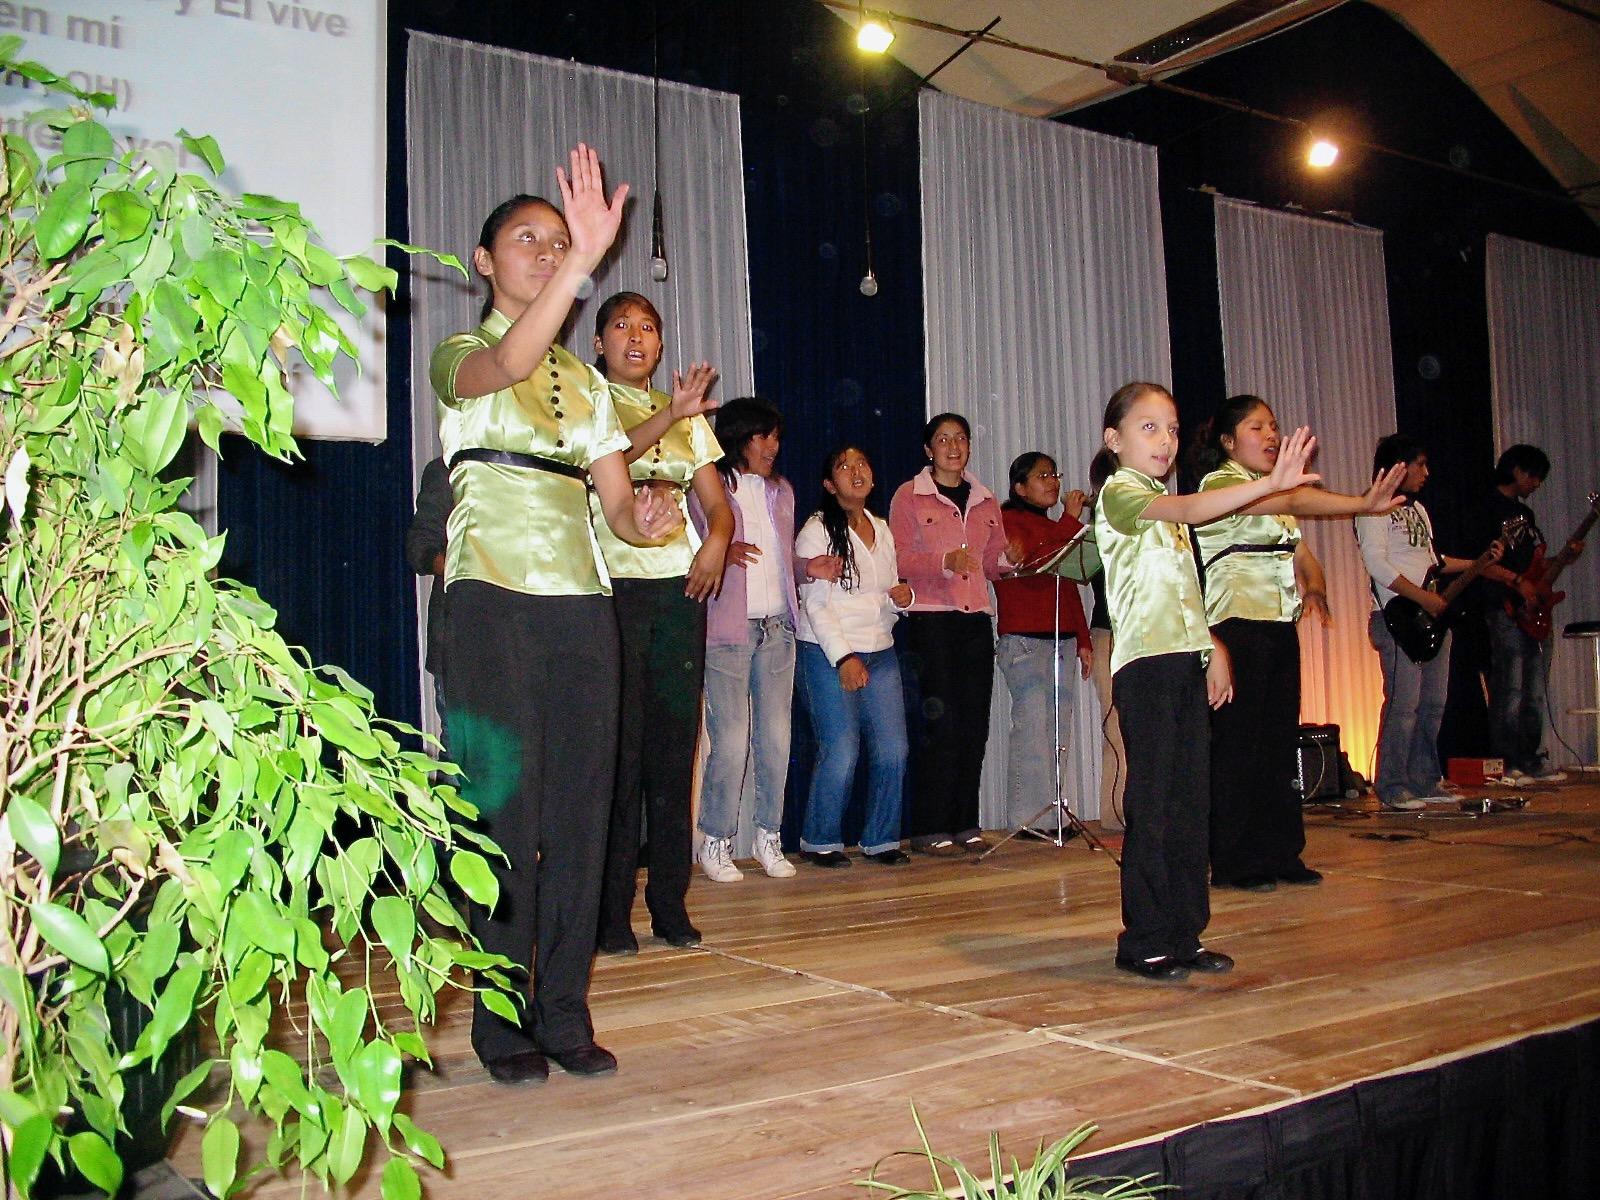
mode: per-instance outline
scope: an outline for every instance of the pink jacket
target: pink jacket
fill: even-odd
[[[965,519],[953,503],[938,492],[929,467],[896,490],[891,505],[889,522],[895,541],[900,574],[916,591],[912,612],[950,611],[991,613],[992,609],[988,580],[1000,579],[1012,566],[1004,556],[1006,540],[1000,508],[992,493],[969,472],[963,476],[971,488]],[[943,569],[944,554],[965,544],[983,563],[983,572],[957,575]]]

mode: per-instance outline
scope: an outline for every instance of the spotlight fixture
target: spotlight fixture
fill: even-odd
[[[1318,138],[1311,146],[1307,154],[1307,163],[1314,168],[1325,168],[1331,166],[1337,159],[1339,152],[1338,146],[1329,140]]]
[[[866,52],[880,54],[885,52],[894,40],[895,35],[886,22],[875,18],[863,20],[858,28],[856,43],[858,48]]]

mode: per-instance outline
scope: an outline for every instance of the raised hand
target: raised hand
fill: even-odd
[[[1278,455],[1268,481],[1274,492],[1285,491],[1304,485],[1320,482],[1320,475],[1308,472],[1306,466],[1316,447],[1316,440],[1305,426],[1301,426],[1280,443]]]
[[[570,174],[557,167],[556,176],[562,199],[563,216],[572,238],[570,252],[590,267],[598,263],[615,240],[622,220],[624,202],[629,191],[629,184],[620,185],[609,202],[605,198],[603,179],[597,151],[580,142],[570,155]]]
[[[1404,504],[1405,497],[1396,493],[1407,472],[1407,463],[1397,463],[1376,477],[1364,496],[1366,512],[1380,514],[1390,512]]]
[[[707,362],[692,363],[686,374],[674,369],[672,376],[673,386],[670,414],[675,421],[713,411],[720,406],[720,401],[709,399],[708,393],[718,378],[718,371]]]

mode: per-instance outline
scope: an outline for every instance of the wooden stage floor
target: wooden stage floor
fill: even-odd
[[[597,960],[591,993],[599,1040],[620,1056],[621,1072],[604,1080],[553,1076],[539,1089],[507,1090],[490,1083],[468,1047],[466,1005],[452,999],[433,1035],[439,1071],[419,1077],[407,1103],[416,1120],[441,1138],[452,1161],[447,1174],[427,1177],[427,1195],[438,1198],[621,1196],[721,1198],[863,1196],[856,1181],[883,1155],[916,1144],[909,1103],[914,1100],[936,1147],[980,1168],[991,1129],[1018,1158],[1089,1120],[1101,1126],[1087,1153],[1155,1137],[1207,1120],[1282,1104],[1375,1075],[1439,1061],[1600,1016],[1600,783],[1593,777],[1531,792],[1529,810],[1464,820],[1309,811],[1307,862],[1326,873],[1324,885],[1262,894],[1216,891],[1207,943],[1237,957],[1237,971],[1173,986],[1145,983],[1112,968],[1113,939],[1119,927],[1116,866],[1102,853],[1017,840],[983,862],[918,859],[909,867],[826,871],[800,864],[797,878],[713,885],[697,874],[689,900],[706,945],[680,952],[645,938],[639,957]],[[178,1168],[197,1176],[199,1136],[185,1135],[173,1156]],[[882,1176],[905,1184],[928,1176],[905,1159]],[[286,1197],[298,1184],[270,1179],[251,1194]],[[377,1197],[377,1178],[358,1179],[354,1195]]]

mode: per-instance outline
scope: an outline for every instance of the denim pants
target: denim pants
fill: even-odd
[[[1379,656],[1384,686],[1384,700],[1380,717],[1375,786],[1381,802],[1393,801],[1403,791],[1419,798],[1436,792],[1441,776],[1437,739],[1447,697],[1451,640],[1448,634],[1438,655],[1430,663],[1414,664],[1397,645],[1378,610],[1369,615],[1369,640]]]
[[[1549,663],[1549,640],[1541,642],[1527,635],[1503,609],[1497,607],[1488,612],[1486,619],[1490,645],[1489,710],[1491,753],[1504,759],[1507,770],[1534,771],[1540,769],[1545,720],[1545,689]]]
[[[861,744],[865,740],[869,773],[865,818],[860,839],[861,850],[869,855],[899,847],[902,794],[909,748],[904,715],[902,683],[894,648],[857,654],[869,674],[864,688],[850,693],[842,687],[837,670],[817,643],[801,642],[798,649],[798,684],[818,746],[802,829],[801,850],[815,852],[843,850],[842,818],[852,790]]]
[[[1064,693],[1075,681],[1078,665],[1075,640],[1069,637],[1058,642],[1051,638],[1006,634],[999,638],[996,657],[1011,699],[1006,810],[1006,827],[1013,829],[1021,827],[1058,799],[1056,755],[1064,754],[1070,731]],[[1058,660],[1063,709],[1057,738],[1054,660]]]
[[[791,716],[795,663],[795,635],[787,615],[746,621],[746,641],[733,645],[707,645],[705,667],[705,711],[710,754],[704,771],[698,829],[708,838],[732,838],[737,833],[743,781],[752,762],[755,794],[754,823],[761,830],[776,832],[781,828],[790,751]]]

